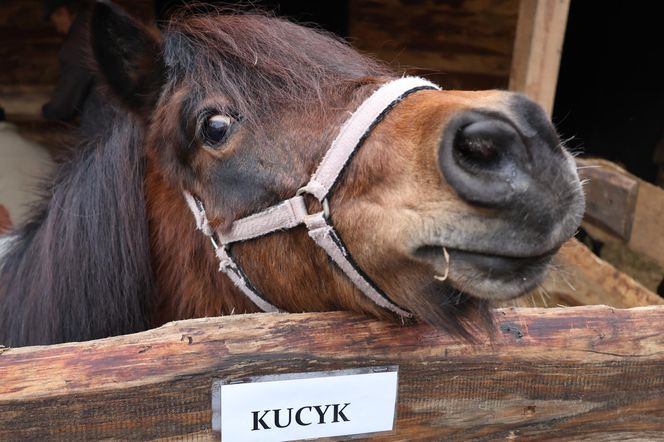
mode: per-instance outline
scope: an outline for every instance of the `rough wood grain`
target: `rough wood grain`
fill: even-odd
[[[586,247],[573,238],[564,245],[554,260],[553,267],[544,283],[531,295],[509,302],[508,305],[527,307],[544,307],[595,305],[602,304],[617,308],[629,308],[654,305],[664,305],[664,298],[651,291],[632,278],[596,256]]]
[[[39,0],[2,0],[0,10],[0,58],[2,65],[0,72],[0,84],[5,85],[28,84],[54,84],[57,78],[59,70],[57,57],[59,48],[64,38],[57,34],[54,27],[47,21],[43,20],[43,2]]]
[[[664,189],[643,181],[641,181],[636,203],[632,233],[628,245],[633,250],[644,254],[652,258],[664,266]]]
[[[5,111],[8,120],[15,122],[18,121],[37,121],[42,120],[41,109],[44,103],[48,101],[53,88],[47,85],[23,85],[19,84],[11,85],[6,85],[0,84],[0,102]]]
[[[524,440],[564,439],[621,440],[632,437],[651,438],[662,436],[664,421],[664,307],[619,310],[595,306],[563,309],[508,309],[495,311],[497,330],[493,340],[485,333],[477,333],[477,343],[462,342],[427,326],[404,327],[343,313],[311,314],[260,314],[182,321],[139,334],[82,343],[18,349],[0,349],[0,440],[62,440],[182,438],[211,441],[210,391],[213,379],[234,380],[256,375],[340,369],[362,366],[399,364],[400,380],[396,431],[377,440],[487,440],[513,438]]]
[[[63,36],[57,34],[53,25],[48,21],[43,19],[44,9],[43,0],[1,0],[0,5],[0,59],[1,66],[0,73],[0,85],[54,85],[57,80],[59,72],[58,52],[63,41]],[[151,0],[114,0],[119,4],[146,22],[150,20],[153,7]]]
[[[608,168],[588,166],[581,166],[580,177],[587,182],[584,188],[586,199],[586,212],[584,216],[589,222],[601,226],[610,232],[625,240],[630,240],[633,224],[633,219],[639,187],[639,180],[635,178]]]
[[[632,219],[632,226],[630,234],[627,238],[622,238],[609,230],[601,223],[596,222],[591,218],[586,219],[586,225],[591,225],[588,229],[592,235],[603,241],[619,242],[634,251],[644,255],[664,266],[664,229],[662,225],[664,218],[664,189],[639,179],[613,163],[605,160],[595,159],[577,159],[579,166],[584,168],[580,170],[582,177],[589,167],[603,170],[610,174],[621,175],[627,179],[638,183],[638,190],[633,208],[633,213],[628,213],[620,216]],[[629,210],[629,206],[625,206],[625,210]]]
[[[418,68],[418,72],[424,74],[442,74],[433,76],[447,89],[456,88],[472,89],[507,87],[518,8],[518,0],[475,0],[453,1],[415,0],[353,0],[349,3],[350,9],[349,26],[352,45],[363,51],[371,53],[399,68]]]
[[[550,114],[553,108],[563,41],[565,32],[569,7],[569,0],[521,0],[519,8],[518,22],[514,46],[509,86],[511,90],[523,92],[539,104]]]

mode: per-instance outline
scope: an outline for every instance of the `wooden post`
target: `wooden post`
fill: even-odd
[[[509,86],[511,90],[522,92],[537,102],[551,115],[556,89],[561,54],[566,26],[570,0],[521,0],[520,4],[516,36],[514,46]]]
[[[181,321],[142,333],[94,341],[33,348],[0,349],[0,440],[218,440],[219,434],[212,431],[211,391],[214,380],[222,379],[230,382],[256,376],[392,365],[399,365],[399,379],[396,429],[374,439],[386,441],[421,440],[613,440],[662,438],[664,423],[664,307],[617,310],[600,306],[559,309],[505,309],[493,311],[496,328],[494,336],[478,330],[475,342],[464,342],[426,325],[406,327],[346,313],[258,314]]]

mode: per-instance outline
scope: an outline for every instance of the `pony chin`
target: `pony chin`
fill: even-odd
[[[443,282],[436,281],[419,289],[417,302],[409,303],[406,306],[419,320],[439,329],[446,331],[452,335],[473,341],[476,337],[488,332],[491,336],[495,328],[493,318],[490,309],[490,304],[487,300],[472,296],[455,288],[450,284]]]

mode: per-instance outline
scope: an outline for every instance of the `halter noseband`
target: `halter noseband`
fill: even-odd
[[[357,288],[376,304],[402,317],[412,317],[411,313],[398,306],[370,280],[354,261],[333,225],[329,216],[328,198],[346,165],[374,128],[394,106],[407,96],[420,90],[438,90],[439,86],[417,77],[404,77],[384,84],[362,103],[343,125],[308,183],[297,191],[295,196],[260,212],[235,221],[228,232],[214,231],[208,223],[203,203],[187,191],[182,192],[195,218],[197,228],[210,238],[220,263],[219,270],[225,273],[240,290],[258,307],[265,312],[276,312],[281,311],[264,298],[235,261],[229,247],[234,243],[253,239],[276,231],[290,229],[303,224],[307,227],[309,236],[321,247]],[[322,204],[323,210],[309,215],[303,194],[311,194]]]

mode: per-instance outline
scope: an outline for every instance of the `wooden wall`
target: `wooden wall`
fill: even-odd
[[[414,67],[416,71],[436,80],[447,89],[475,89],[506,88],[508,84],[519,5],[519,0],[350,0],[350,34],[352,43],[362,51],[373,53],[397,67]]]
[[[43,0],[0,0],[0,106],[5,109],[8,120],[16,124],[22,136],[47,147],[56,160],[66,157],[67,146],[72,145],[73,125],[49,122],[41,119],[41,107],[48,100],[59,74],[58,54],[64,36],[58,35],[50,21],[44,20]],[[152,11],[152,0],[115,0],[145,21],[150,19]]]
[[[508,87],[513,42],[516,30],[519,0],[348,0],[348,9],[338,8],[336,20],[348,20],[349,38],[352,44],[362,51],[383,59],[399,70],[426,76],[449,89],[479,89],[504,88]],[[48,147],[57,159],[70,142],[71,126],[46,122],[41,119],[41,106],[46,102],[59,75],[58,52],[64,38],[57,34],[50,22],[43,19],[43,0],[1,0],[0,9],[0,106],[4,107],[9,119],[19,125],[19,129],[24,136]],[[152,21],[153,0],[114,0],[144,21]],[[289,9],[284,7],[281,11],[293,16],[296,1]]]
[[[48,85],[53,83],[57,77],[57,57],[58,49],[62,42],[62,37],[58,35],[53,27],[49,22],[42,20],[43,9],[41,0],[5,0],[0,5],[0,53],[0,58],[2,65],[0,72],[0,85]]]
[[[25,85],[30,86],[52,86],[58,78],[58,63],[57,56],[64,37],[57,34],[52,24],[48,21],[43,19],[43,0],[3,0],[0,4],[0,60],[2,67],[0,71],[0,87]],[[151,4],[150,0],[125,0],[116,2],[128,8],[135,14],[145,17],[149,15]]]
[[[349,22],[351,42],[361,50],[372,53],[396,66],[415,67],[421,72],[430,74],[447,87],[470,88],[507,87],[519,0],[349,0]],[[3,0],[0,4],[0,50],[0,101],[4,90],[20,90],[21,86],[50,88],[57,79],[58,71],[57,55],[62,39],[48,21],[43,20],[42,0]],[[149,20],[152,10],[152,0],[115,0],[135,14]]]

